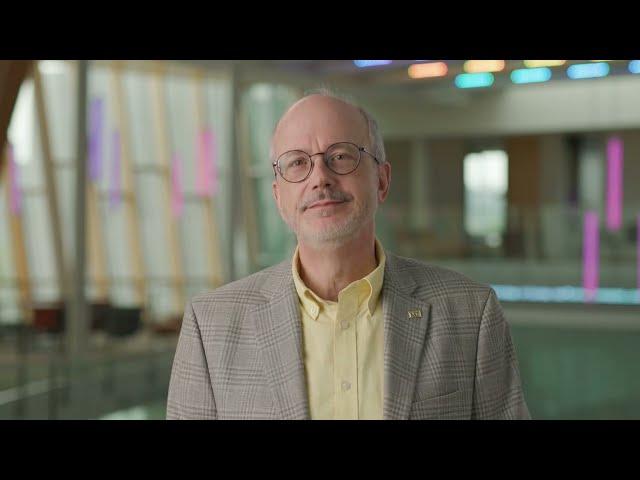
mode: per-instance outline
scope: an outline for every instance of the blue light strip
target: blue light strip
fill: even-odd
[[[570,286],[562,286],[556,287],[528,285],[524,286],[512,285],[497,285],[490,285],[495,291],[500,301],[511,302],[568,303],[586,303],[584,290],[582,287]],[[610,288],[598,288],[594,303],[603,304],[632,305],[640,305],[640,291],[636,289]]]
[[[492,73],[466,73],[457,75],[454,82],[457,88],[478,88],[491,86],[494,82],[494,77]]]
[[[631,73],[635,74],[639,74],[640,72],[640,60],[634,60],[630,62],[628,68]]]
[[[567,70],[568,77],[572,79],[579,79],[598,78],[607,76],[610,71],[610,67],[607,63],[599,62],[601,63],[581,64],[570,65]]]
[[[510,78],[514,84],[522,84],[546,82],[551,79],[552,73],[550,69],[546,67],[539,67],[541,68],[519,69],[515,70],[511,73]]]
[[[392,60],[353,60],[353,62],[356,66],[360,68],[364,68],[376,66],[387,65],[392,63]]]

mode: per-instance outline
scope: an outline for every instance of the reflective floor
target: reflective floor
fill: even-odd
[[[149,404],[137,406],[116,411],[112,413],[103,416],[98,419],[102,420],[164,420],[166,413],[166,401],[161,401]]]

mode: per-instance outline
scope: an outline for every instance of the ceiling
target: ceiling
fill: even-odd
[[[523,88],[531,85],[513,85],[510,75],[514,70],[526,68],[522,60],[506,60],[504,70],[494,73],[494,83],[488,88],[456,88],[454,81],[457,75],[464,73],[464,64],[467,60],[393,60],[391,64],[362,68],[357,67],[352,60],[247,60],[219,61],[205,60],[188,62],[207,68],[214,68],[223,65],[234,65],[238,74],[240,83],[247,84],[262,82],[286,84],[305,90],[325,85],[344,93],[354,95],[362,99],[396,99],[412,103],[424,101],[431,104],[458,105],[468,103],[472,98],[498,95],[508,88]],[[437,61],[446,62],[448,69],[446,76],[435,78],[413,79],[408,76],[408,66],[417,63],[428,63]],[[590,80],[588,82],[606,82],[608,78],[621,75],[630,76],[629,60],[607,60],[611,70],[607,77]],[[567,60],[563,66],[550,67],[552,74],[549,83],[571,81],[567,75],[567,68],[574,64],[596,62],[588,60]]]

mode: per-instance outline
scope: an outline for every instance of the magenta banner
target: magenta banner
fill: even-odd
[[[9,198],[10,210],[11,214],[16,215],[20,215],[22,204],[21,191],[18,178],[18,167],[16,163],[13,145],[7,142],[8,179]]]
[[[599,274],[599,221],[597,212],[593,211],[587,211],[584,215],[583,238],[583,286],[586,302],[593,302],[596,298],[598,288]]]
[[[174,217],[181,217],[184,209],[184,201],[182,187],[182,159],[179,154],[175,153],[172,160],[171,177],[171,209]]]
[[[122,192],[121,163],[121,147],[120,134],[118,130],[113,130],[112,135],[111,170],[111,179],[109,191],[109,204],[111,208],[115,208],[119,206],[121,202]]]
[[[215,135],[211,129],[205,128],[200,133],[198,140],[198,164],[196,180],[196,191],[199,196],[212,196],[217,193],[218,183],[217,158],[217,148]]]
[[[102,98],[96,98],[91,101],[90,107],[89,130],[89,170],[89,179],[95,182],[101,177],[102,173],[103,137],[104,115],[103,111],[104,105]]]
[[[606,223],[608,231],[619,231],[622,225],[622,209],[623,181],[622,177],[623,173],[623,143],[621,138],[617,137],[611,137],[607,143],[607,185],[606,208]]]

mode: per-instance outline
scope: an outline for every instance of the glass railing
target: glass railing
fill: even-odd
[[[405,208],[382,206],[378,219],[378,233],[386,247],[398,254],[419,259],[459,271],[479,281],[494,285],[505,301],[538,301],[579,302],[592,300],[597,303],[639,304],[640,270],[638,228],[640,205],[627,208],[623,211],[622,221],[618,228],[610,229],[602,212],[551,204],[536,208],[510,208],[506,216],[506,227],[501,231],[487,230],[484,235],[469,235],[464,226],[462,208],[440,207],[427,209],[428,218],[418,226],[413,212]],[[590,228],[585,228],[585,217],[589,212],[596,220]]]
[[[143,405],[166,401],[171,368],[177,339],[175,335],[167,336],[156,336],[144,330],[132,335],[118,338],[98,338],[97,334],[91,335],[88,349],[81,355],[70,355],[64,351],[65,340],[62,335],[36,332],[26,327],[6,327],[2,328],[0,344],[0,419],[95,419]]]

